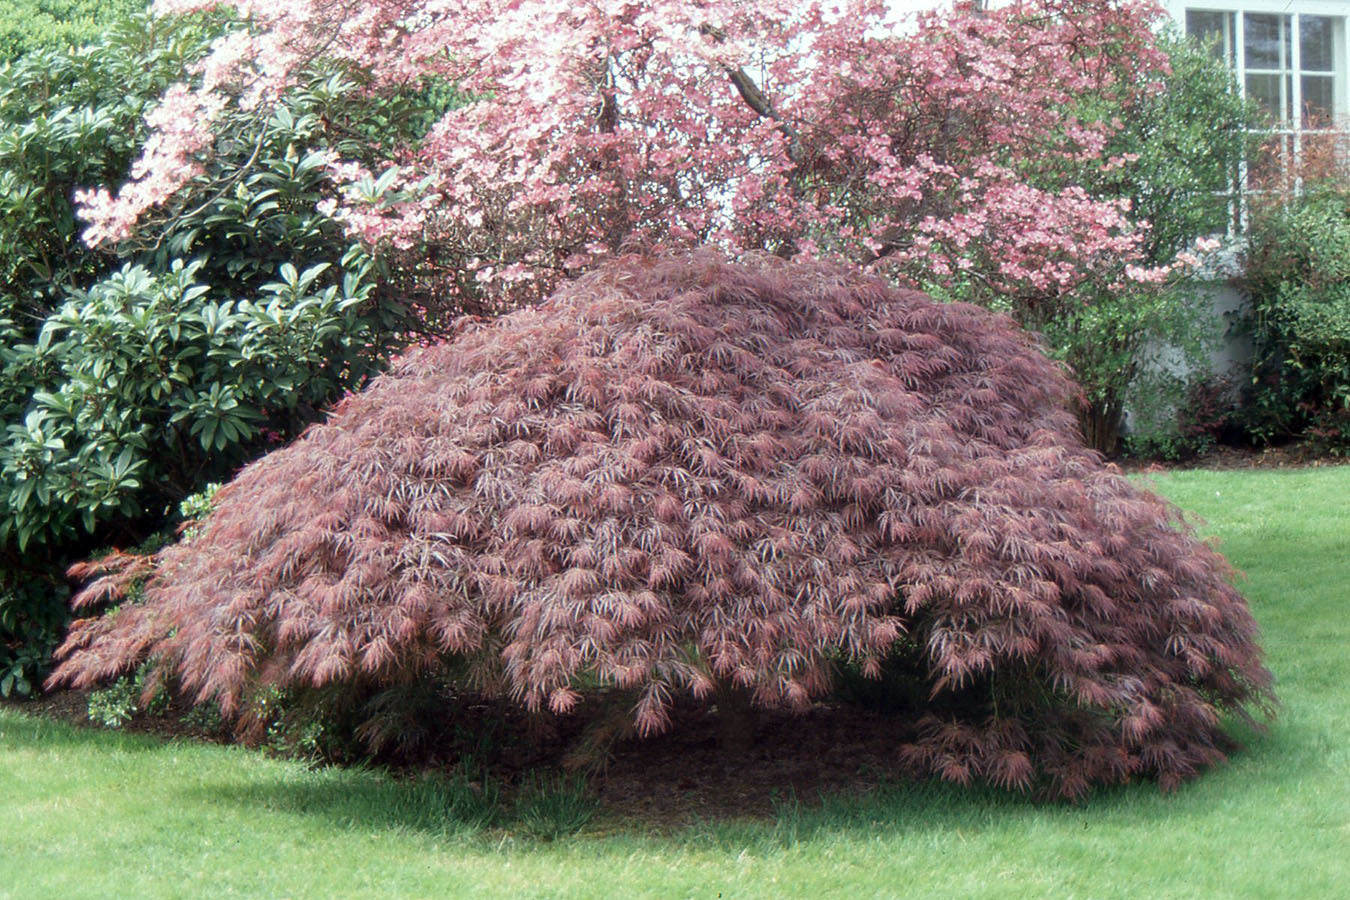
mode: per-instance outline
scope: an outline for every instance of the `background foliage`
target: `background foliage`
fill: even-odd
[[[73,192],[91,183],[121,178],[148,135],[144,115],[187,66],[204,55],[222,23],[200,17],[161,20],[142,15],[117,21],[100,34],[97,40],[78,50],[63,48],[38,50],[0,69],[0,226],[5,240],[0,244],[0,314],[10,318],[12,327],[31,334],[45,315],[62,300],[67,287],[85,286],[117,265],[112,254],[93,252],[81,242],[73,205]],[[0,404],[22,403],[23,390],[6,379],[0,390]]]
[[[64,566],[98,543],[134,543],[159,527],[178,500],[302,429],[328,404],[381,368],[391,351],[420,334],[430,314],[398,295],[410,279],[389,277],[384,261],[360,248],[322,204],[331,176],[326,162],[337,152],[359,159],[373,134],[409,136],[449,94],[420,88],[377,98],[337,68],[307,69],[283,101],[258,114],[240,115],[219,135],[209,183],[181,193],[160,231],[148,227],[122,246],[95,250],[82,243],[73,200],[79,187],[121,180],[150,134],[144,119],[170,86],[205,55],[228,21],[218,11],[167,19],[137,15],[114,22],[82,48],[35,50],[0,69],[0,525],[6,612],[0,620],[0,667],[21,665],[28,676],[11,684],[22,692],[64,618]]]
[[[132,13],[145,10],[148,0],[0,0],[0,64],[12,61],[36,50],[58,50],[79,45],[98,36],[104,27]]]
[[[488,2],[449,9],[412,0],[379,0],[357,17],[332,0],[304,0],[294,8],[255,9],[254,30],[235,32],[211,54],[214,77],[173,102],[200,126],[163,132],[136,179],[85,198],[92,241],[120,240],[176,193],[182,161],[211,153],[215,119],[243,99],[269,96],[319,48],[386,84],[431,79],[463,86],[468,100],[437,119],[424,141],[390,141],[380,155],[340,166],[339,217],[368,243],[416,249],[417,266],[462,307],[495,310],[542,296],[557,281],[623,249],[715,244],[739,251],[836,254],[940,293],[1003,309],[1043,335],[1086,387],[1083,427],[1094,447],[1116,451],[1127,392],[1147,377],[1179,394],[1183,385],[1149,357],[1180,355],[1188,365],[1199,359],[1207,330],[1171,280],[1200,262],[1185,252],[1196,239],[1222,229],[1249,118],[1222,63],[1160,28],[1165,18],[1159,5],[1141,0],[1035,0],[988,9],[965,1],[917,16],[914,29],[895,29],[885,2],[852,0],[835,13],[811,3],[668,2],[571,4],[539,0],[503,11]],[[163,9],[195,10],[200,0],[167,0]]]
[[[1253,301],[1251,325],[1256,349],[1251,397],[1243,418],[1249,431],[1257,440],[1268,441],[1303,435],[1328,452],[1350,454],[1350,186],[1330,181],[1315,185],[1301,197],[1259,206],[1252,216],[1246,283]]]
[[[1084,118],[1117,121],[1106,152],[1119,166],[1068,168],[1057,176],[1086,187],[1094,197],[1127,202],[1132,215],[1150,225],[1142,235],[1141,256],[1144,265],[1159,266],[1190,252],[1199,239],[1226,235],[1232,223],[1239,166],[1255,146],[1250,130],[1258,124],[1258,110],[1240,97],[1227,65],[1169,25],[1159,34],[1158,45],[1169,61],[1162,90],[1133,98],[1127,107],[1112,92],[1084,93],[1075,100]],[[1066,363],[1084,390],[1086,405],[1079,418],[1088,444],[1110,455],[1120,449],[1125,412],[1133,411],[1131,445],[1137,448],[1181,439],[1176,411],[1186,407],[1193,382],[1206,376],[1209,352],[1226,327],[1209,309],[1202,292],[1187,278],[1171,278],[1162,286],[1090,283],[1052,303],[1040,297],[1017,297],[1005,306],[1021,323],[1043,335],[1053,356]]]

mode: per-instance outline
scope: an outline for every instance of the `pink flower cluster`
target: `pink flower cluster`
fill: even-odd
[[[168,89],[158,105],[147,114],[150,136],[139,159],[133,164],[129,179],[114,196],[105,188],[77,191],[75,197],[80,216],[90,224],[83,233],[84,240],[92,246],[121,241],[129,237],[142,213],[172,196],[204,170],[196,157],[212,143],[211,126],[225,105],[225,97],[211,92],[192,90],[180,83]]]
[[[430,77],[452,80],[471,101],[445,113],[423,140],[387,161],[402,167],[397,191],[366,199],[336,167],[331,208],[364,242],[424,247],[462,268],[463,285],[538,296],[551,280],[622,250],[713,243],[735,250],[841,255],[919,282],[963,274],[995,293],[1057,296],[1086,283],[1155,282],[1168,276],[1139,259],[1144,224],[1118,203],[1094,198],[1058,175],[1084,165],[1109,170],[1131,161],[1102,155],[1119,123],[1076,115],[1083,94],[1115,96],[1124,106],[1157,90],[1168,67],[1150,28],[1162,13],[1152,0],[1021,0],[984,12],[967,2],[920,15],[912,29],[897,29],[885,0],[769,0],[751,5],[725,0],[460,0],[297,0],[284,4],[236,3],[247,29],[222,40],[197,72],[196,88],[176,87],[154,115],[155,136],[129,182],[113,197],[103,190],[81,194],[90,243],[122,240],[144,213],[193,179],[222,105],[265,105],[289,88],[299,68],[320,54],[364,67],[380,86],[408,85]],[[158,0],[160,13],[184,12],[210,5],[193,0]]]

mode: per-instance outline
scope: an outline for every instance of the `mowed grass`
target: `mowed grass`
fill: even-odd
[[[597,820],[578,836],[545,843],[504,828],[459,827],[440,812],[436,791],[359,770],[315,770],[235,748],[192,745],[68,727],[0,709],[0,897],[444,897],[469,896],[562,897],[1317,897],[1346,896],[1350,879],[1350,466],[1294,471],[1176,473],[1155,479],[1158,490],[1209,521],[1203,528],[1246,575],[1242,585],[1260,622],[1283,708],[1277,723],[1229,763],[1168,796],[1149,784],[1097,793],[1080,806],[1038,804],[1016,796],[929,784],[897,784],[877,794],[782,802],[776,822],[705,823],[671,835],[652,835],[614,818]]]

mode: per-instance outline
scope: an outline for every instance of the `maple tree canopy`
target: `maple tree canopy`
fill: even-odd
[[[1022,787],[1041,781],[1072,797],[1092,783],[1150,774],[1170,784],[1223,757],[1219,714],[1270,700],[1253,621],[1223,559],[1180,524],[1177,511],[1083,448],[1070,409],[1074,386],[1012,320],[968,305],[942,304],[843,267],[760,257],[741,263],[707,251],[660,260],[625,257],[566,287],[537,307],[464,327],[452,341],[412,351],[296,441],[246,467],[194,536],[159,553],[140,603],[74,624],[54,680],[87,686],[151,657],[186,689],[233,712],[257,685],[321,687],[392,684],[450,674],[467,688],[500,692],[530,710],[570,711],[587,689],[630,691],[639,732],[665,729],[673,696],[710,697],[719,683],[748,690],[757,706],[801,708],[828,691],[841,664],[876,677],[900,659],[916,662],[933,700],[897,751],[929,772]],[[113,562],[76,603],[97,602],[148,570]]]

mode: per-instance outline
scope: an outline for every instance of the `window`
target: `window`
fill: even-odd
[[[1349,145],[1346,128],[1350,121],[1350,90],[1347,84],[1347,4],[1331,0],[1231,0],[1185,7],[1183,23],[1188,34],[1209,45],[1210,51],[1233,67],[1240,90],[1265,110],[1269,119],[1268,139],[1235,179],[1240,194],[1271,189],[1301,191],[1304,177],[1347,168]],[[1235,206],[1235,227],[1239,232],[1246,213]]]
[[[1345,80],[1345,18],[1318,14],[1198,9],[1186,9],[1185,22],[1187,33],[1205,42],[1234,68],[1245,94],[1258,102],[1269,114],[1273,125],[1298,131],[1333,127],[1347,115]]]

